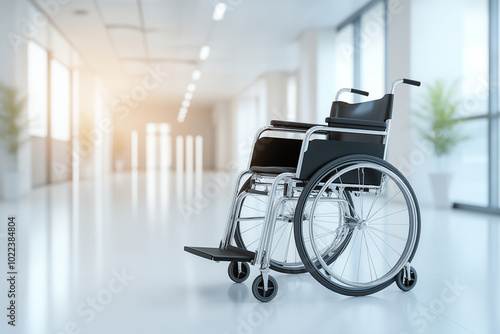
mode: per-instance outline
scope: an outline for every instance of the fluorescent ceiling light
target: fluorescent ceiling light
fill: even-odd
[[[225,3],[218,3],[215,7],[212,18],[215,21],[219,21],[223,19],[227,7]]]
[[[190,92],[194,92],[196,88],[196,85],[192,83],[187,86],[187,90]]]
[[[186,108],[190,106],[190,101],[186,100],[185,99],[182,103],[182,106]]]
[[[210,52],[210,48],[207,44],[200,49],[199,58],[201,60],[205,60],[207,59]]]
[[[187,100],[191,100],[193,98],[193,94],[190,92],[186,92],[184,96],[184,99]]]
[[[197,70],[195,70],[192,74],[192,79],[195,81],[199,80],[201,76],[201,71]]]

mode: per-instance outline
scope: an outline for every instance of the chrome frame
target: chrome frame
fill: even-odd
[[[351,92],[351,88],[343,88],[339,89],[336,93],[335,97],[335,101],[338,101],[341,94],[349,92]]]

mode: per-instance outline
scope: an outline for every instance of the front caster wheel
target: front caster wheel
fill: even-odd
[[[396,277],[396,283],[399,288],[403,291],[409,291],[414,288],[417,282],[418,276],[416,270],[412,267],[410,265],[410,271],[409,275],[407,274],[406,269],[407,268],[404,268],[400,271]]]
[[[255,298],[262,302],[267,302],[273,299],[277,295],[278,289],[278,285],[276,280],[272,276],[268,275],[268,288],[266,292],[264,289],[264,282],[262,276],[263,275],[259,275],[254,281],[252,285],[252,292]]]
[[[249,277],[250,273],[250,267],[248,263],[244,262],[238,262],[234,261],[229,264],[228,269],[228,274],[231,280],[235,282],[236,283],[241,283],[243,282]]]

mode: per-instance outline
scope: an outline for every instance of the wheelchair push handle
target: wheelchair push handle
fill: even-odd
[[[344,93],[348,92],[350,93],[357,94],[365,96],[369,96],[369,92],[357,89],[351,88],[343,88],[339,90],[338,90],[335,97],[335,101],[338,101],[341,94]]]
[[[419,87],[421,84],[421,82],[419,81],[403,78],[403,83],[406,84],[407,84]]]
[[[396,86],[401,83],[416,86],[420,86],[422,82],[418,81],[404,78],[402,79],[398,79],[394,81],[391,83],[390,92],[388,93],[393,94],[394,94],[394,92],[395,86]]]
[[[352,88],[351,89],[351,93],[357,94],[365,96],[369,96],[369,92],[365,91]]]

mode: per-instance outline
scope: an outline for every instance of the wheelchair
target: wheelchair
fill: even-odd
[[[338,91],[325,124],[316,124],[274,120],[256,133],[248,169],[238,176],[224,234],[219,247],[184,247],[185,251],[216,262],[229,261],[228,275],[236,284],[245,281],[250,275],[250,264],[260,266],[260,274],[252,284],[253,295],[261,302],[271,301],[278,293],[278,282],[269,274],[270,270],[291,274],[309,272],[319,283],[335,292],[350,296],[362,296],[377,292],[394,283],[403,291],[410,291],[417,283],[417,271],[410,265],[418,246],[421,220],[418,202],[414,192],[402,173],[386,160],[395,88],[399,83],[420,86],[420,82],[407,79],[399,79],[392,82],[389,92],[378,100],[352,104],[340,101],[339,96],[346,92],[368,96],[367,92],[355,89],[343,88]]]

